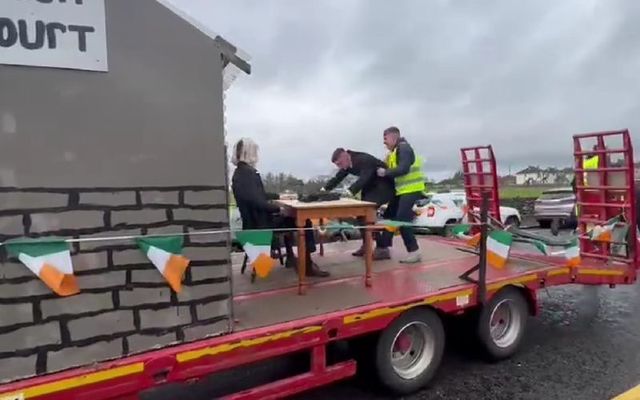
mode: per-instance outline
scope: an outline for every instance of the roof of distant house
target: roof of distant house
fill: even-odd
[[[561,169],[554,167],[542,168],[535,166],[530,166],[516,173],[516,175],[542,173],[542,172],[559,174],[557,173],[564,173],[569,174],[574,172],[573,168],[569,167]]]
[[[542,171],[539,167],[535,166],[530,166],[516,173],[516,175],[534,173],[538,173]]]

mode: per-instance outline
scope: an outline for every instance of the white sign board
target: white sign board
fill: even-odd
[[[106,29],[104,0],[0,0],[0,64],[6,64],[64,68],[99,71],[108,71]]]

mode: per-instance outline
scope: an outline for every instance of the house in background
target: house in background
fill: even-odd
[[[530,166],[516,173],[515,180],[517,185],[566,185],[570,183],[573,176],[573,169],[571,168],[558,169],[553,167],[543,168],[536,166]]]
[[[499,178],[499,184],[502,186],[509,186],[516,185],[517,183],[517,179],[515,175],[507,175]]]

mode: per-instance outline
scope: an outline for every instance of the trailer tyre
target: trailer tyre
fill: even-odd
[[[398,394],[408,394],[416,391],[427,385],[435,374],[441,362],[445,343],[445,335],[442,323],[438,315],[430,309],[413,309],[400,316],[381,333],[376,348],[376,372],[382,384],[388,389]]]
[[[490,360],[497,361],[511,357],[518,349],[525,332],[529,314],[527,301],[519,290],[513,287],[508,287],[499,291],[481,311],[478,320],[478,336],[483,349]]]

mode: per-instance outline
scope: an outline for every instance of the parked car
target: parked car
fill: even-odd
[[[427,193],[424,198],[415,203],[414,210],[416,216],[414,222],[421,227],[416,230],[426,230],[443,234],[447,234],[449,224],[464,223],[468,221],[463,209],[467,206],[466,194],[463,192],[451,192],[449,193]],[[516,208],[500,206],[500,210],[501,222],[506,225],[512,225],[519,226],[521,221],[520,213]]]
[[[551,227],[554,220],[558,221],[559,225],[565,226],[570,225],[574,225],[576,222],[575,208],[576,202],[576,198],[572,188],[567,188],[551,189],[543,192],[535,202],[534,207],[534,216],[540,226],[545,229]]]

